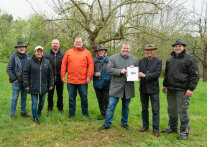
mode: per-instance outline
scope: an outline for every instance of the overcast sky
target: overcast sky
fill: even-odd
[[[19,17],[23,19],[25,19],[29,17],[29,15],[33,13],[33,9],[32,11],[30,4],[26,1],[29,1],[31,3],[35,10],[40,10],[40,11],[51,15],[52,11],[53,12],[50,6],[48,5],[49,1],[50,0],[0,0],[0,9],[7,13],[12,14],[12,15],[14,18],[15,19]],[[182,2],[185,1],[186,1],[185,6],[186,7],[189,9],[192,9],[193,5],[194,1],[196,5],[197,10],[198,8],[198,14],[199,12],[199,7],[201,7],[201,1],[204,1],[202,0],[177,0]]]

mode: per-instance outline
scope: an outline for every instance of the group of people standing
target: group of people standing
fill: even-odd
[[[53,108],[53,98],[55,86],[57,93],[57,106],[60,113],[63,114],[63,86],[66,81],[65,77],[67,72],[67,87],[69,95],[69,120],[75,116],[77,90],[80,96],[82,113],[85,117],[89,117],[87,91],[89,83],[93,77],[93,84],[97,97],[101,115],[96,120],[105,120],[104,124],[97,130],[103,130],[111,127],[115,109],[120,98],[122,101],[122,111],[121,126],[127,130],[131,129],[128,124],[129,106],[131,98],[135,97],[134,81],[127,81],[128,72],[127,67],[133,68],[139,67],[138,77],[140,78],[140,96],[142,107],[142,117],[143,125],[139,132],[146,132],[149,128],[149,113],[148,109],[150,100],[151,102],[153,118],[153,135],[159,137],[160,108],[159,97],[159,79],[162,69],[162,62],[159,58],[155,57],[155,51],[157,48],[152,44],[147,44],[144,49],[145,57],[140,60],[130,54],[131,46],[128,42],[124,42],[121,46],[121,52],[110,57],[106,55],[107,49],[100,43],[95,51],[97,55],[93,58],[88,50],[84,48],[82,38],[77,37],[74,42],[74,47],[64,52],[60,50],[60,43],[56,39],[52,41],[52,48],[43,57],[43,47],[39,46],[36,47],[34,56],[30,57],[26,51],[26,45],[22,42],[18,42],[16,46],[16,51],[10,58],[7,67],[7,71],[12,87],[12,93],[11,108],[10,115],[12,119],[16,118],[15,114],[18,96],[21,90],[21,117],[30,117],[26,111],[26,97],[27,93],[31,93],[32,103],[32,114],[35,123],[39,124],[38,116],[39,118],[44,105],[46,94],[48,92],[48,117]],[[164,79],[162,91],[167,94],[169,122],[167,129],[162,130],[162,133],[178,133],[178,114],[181,122],[179,140],[187,139],[189,132],[189,118],[188,109],[190,102],[190,98],[198,83],[199,79],[199,75],[198,66],[194,57],[186,53],[185,49],[186,45],[181,39],[177,39],[175,43],[172,45],[173,49],[171,56],[166,63]],[[39,105],[38,103],[39,96]]]

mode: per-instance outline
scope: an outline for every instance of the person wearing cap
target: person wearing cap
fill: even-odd
[[[26,106],[27,92],[23,84],[23,69],[26,61],[29,60],[30,56],[26,53],[26,48],[27,46],[21,41],[19,41],[15,47],[16,51],[17,52],[13,53],[8,62],[7,67],[7,72],[9,76],[9,80],[11,84],[12,82],[12,95],[10,111],[10,117],[13,119],[17,118],[16,117],[15,112],[16,114],[17,99],[18,101],[19,94],[21,90],[21,116],[24,117],[29,117],[28,113],[26,111]]]
[[[113,118],[115,110],[116,107],[120,97],[121,101],[122,99],[122,113],[121,124],[124,129],[129,130],[130,128],[128,124],[129,106],[131,98],[135,97],[134,81],[127,81],[127,67],[132,67],[130,68],[138,67],[138,63],[137,58],[131,55],[130,54],[131,47],[129,43],[128,42],[124,42],[121,47],[121,53],[116,54],[111,56],[107,67],[107,71],[110,75],[111,73],[112,78],[109,91],[109,103],[107,109],[106,116],[104,124],[100,127],[99,126],[98,130],[102,130],[110,128]],[[138,79],[138,74],[137,77]]]
[[[76,102],[77,90],[79,93],[81,101],[82,113],[85,117],[89,117],[88,106],[88,101],[87,94],[88,84],[91,80],[93,76],[94,70],[94,66],[93,59],[90,53],[87,49],[83,47],[83,43],[82,38],[78,37],[76,37],[74,43],[74,47],[71,49],[67,50],[63,58],[61,68],[61,78],[62,82],[66,81],[65,77],[66,73],[66,69],[68,73],[67,84],[67,85],[69,96],[69,119],[73,118],[75,116],[76,106]]]
[[[158,58],[154,56],[156,48],[153,44],[149,44],[148,43],[144,49],[145,57],[140,60],[139,61],[139,67],[140,87],[140,96],[142,107],[142,115],[143,127],[138,131],[143,132],[148,131],[149,127],[149,113],[148,109],[149,105],[149,100],[150,98],[152,108],[153,120],[152,127],[153,125],[153,132],[154,136],[158,137],[159,135],[159,124],[160,116],[159,112],[160,108],[159,99],[159,78],[161,74],[162,68],[162,61]]]
[[[101,120],[105,119],[106,112],[108,104],[109,94],[109,88],[111,80],[111,76],[107,71],[107,66],[109,62],[109,57],[104,53],[108,50],[105,48],[104,49],[104,45],[100,44],[97,47],[96,52],[96,56],[93,60],[94,64],[93,84],[96,94],[98,101],[99,107],[101,114],[101,116],[97,118],[97,120]]]
[[[184,41],[180,39],[177,39],[173,45],[172,44],[173,50],[171,56],[166,62],[165,72],[163,84],[163,88],[162,89],[163,93],[167,93],[168,110],[169,120],[169,128],[162,130],[162,133],[177,133],[178,131],[178,116],[179,114],[181,124],[180,127],[180,134],[178,138],[178,140],[184,140],[188,138],[189,132],[189,115],[188,110],[190,102],[190,98],[192,95],[198,83],[199,79],[199,72],[197,63],[195,58],[192,56],[186,53],[186,48],[185,50],[186,45]]]
[[[33,119],[35,123],[39,124],[39,120],[38,120],[37,116],[41,116],[41,112],[43,108],[45,100],[46,93],[48,92],[48,87],[50,91],[51,90],[52,90],[54,86],[54,81],[52,67],[50,63],[43,55],[43,47],[39,46],[38,45],[35,49],[35,55],[32,56],[31,60],[28,60],[25,64],[24,70],[23,73],[23,81],[27,91],[31,94],[32,102],[32,111]],[[39,105],[38,102],[38,96],[39,98]],[[37,106],[38,104],[38,108],[37,110]]]
[[[48,116],[50,111],[51,112],[53,109],[53,97],[55,88],[56,86],[57,98],[57,105],[58,111],[62,114],[64,113],[63,108],[63,83],[60,76],[61,66],[62,60],[64,56],[64,52],[61,50],[60,49],[60,44],[59,40],[55,39],[51,42],[52,49],[46,52],[45,57],[47,59],[50,61],[53,71],[54,79],[54,88],[50,91],[48,91]]]

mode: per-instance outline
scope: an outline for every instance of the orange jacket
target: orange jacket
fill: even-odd
[[[61,68],[61,78],[65,78],[66,70],[66,69],[68,70],[68,74],[67,83],[76,84],[86,84],[86,79],[88,78],[92,79],[94,71],[94,65],[92,57],[90,53],[87,49],[79,49],[74,48],[67,50],[63,58]]]

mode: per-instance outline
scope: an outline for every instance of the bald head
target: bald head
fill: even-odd
[[[59,51],[60,45],[59,40],[55,39],[51,42],[53,43],[51,44],[53,52],[55,52],[55,53]]]

